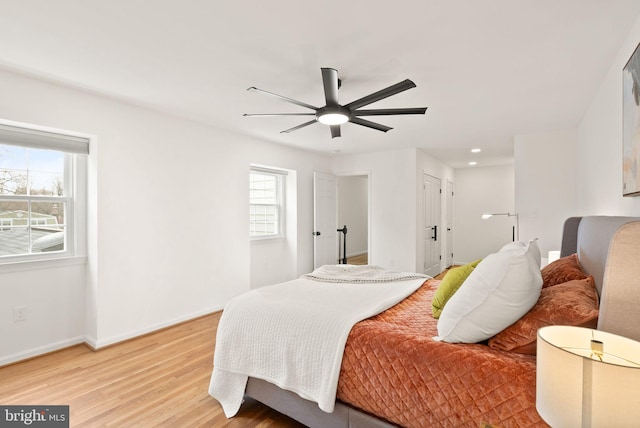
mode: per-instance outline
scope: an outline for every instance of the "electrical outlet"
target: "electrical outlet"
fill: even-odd
[[[18,307],[14,307],[13,312],[14,323],[15,322],[17,322],[26,321],[27,317],[27,307],[25,306],[20,306]]]

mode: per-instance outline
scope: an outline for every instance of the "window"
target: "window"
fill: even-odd
[[[252,165],[250,173],[249,188],[250,210],[250,238],[255,239],[271,238],[284,236],[284,190],[286,171],[265,168],[253,167]]]
[[[88,139],[35,128],[10,125],[0,123],[0,263],[15,261],[35,260],[74,255],[74,218],[76,199],[75,190],[78,168],[78,161],[88,153]]]

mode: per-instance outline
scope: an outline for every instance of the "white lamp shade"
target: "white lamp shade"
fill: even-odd
[[[538,329],[537,350],[537,369],[536,408],[543,419],[553,427],[638,427],[640,422],[640,343],[617,335],[585,328],[565,326],[551,326]],[[602,342],[605,346],[601,362],[591,349],[591,339]]]

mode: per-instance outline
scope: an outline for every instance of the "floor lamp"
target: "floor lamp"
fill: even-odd
[[[512,229],[512,239],[514,242],[519,239],[519,218],[517,213],[511,214],[513,213],[494,213],[490,214],[482,214],[481,218],[484,220],[490,219],[494,216],[502,216],[515,217],[516,223],[516,224]]]

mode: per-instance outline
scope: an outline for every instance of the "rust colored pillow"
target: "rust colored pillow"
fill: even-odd
[[[565,325],[596,328],[597,322],[599,303],[594,281],[592,275],[583,279],[573,280],[542,290],[539,300],[533,308],[519,320],[489,340],[488,344],[491,348],[525,354],[536,355],[537,329],[549,325]]]
[[[577,255],[575,253],[571,255],[563,257],[553,262],[542,268],[541,273],[543,281],[542,289],[572,280],[584,279],[588,276],[582,269],[579,263]]]

